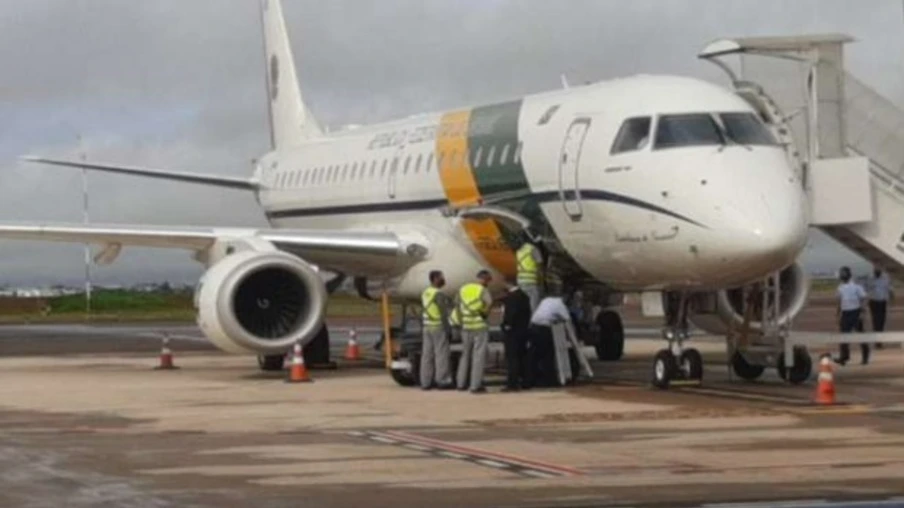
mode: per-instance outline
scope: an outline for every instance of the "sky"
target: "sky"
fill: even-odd
[[[401,116],[512,97],[559,87],[562,73],[574,84],[640,73],[665,73],[697,76],[727,85],[719,70],[694,56],[709,40],[729,36],[782,35],[843,32],[858,39],[846,51],[847,65],[851,72],[898,104],[904,104],[904,14],[900,0],[571,0],[565,3],[539,0],[284,0],[284,8],[306,102],[320,122],[332,128],[389,120]],[[266,151],[268,143],[261,34],[257,0],[155,0],[141,3],[116,0],[3,0],[0,9],[0,220],[82,221],[82,172],[18,162],[20,154],[74,157],[83,152],[89,160],[242,176],[251,173],[251,160]],[[115,175],[88,176],[90,221],[94,222],[179,225],[266,226],[265,220],[250,193]],[[79,283],[85,271],[82,246],[4,241],[0,243],[0,284]],[[92,268],[95,281],[115,283],[161,280],[192,281],[203,269],[186,252],[127,248],[113,266]],[[811,269],[827,269],[856,261],[852,254],[822,235],[814,234],[803,258]]]

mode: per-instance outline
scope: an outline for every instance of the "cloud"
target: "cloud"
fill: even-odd
[[[374,122],[414,113],[485,102],[558,87],[561,73],[575,83],[637,73],[679,73],[721,80],[718,70],[694,56],[707,41],[721,36],[845,32],[860,39],[847,52],[851,70],[893,100],[903,101],[901,52],[904,48],[901,6],[896,0],[865,2],[833,0],[641,0],[629,1],[467,0],[285,1],[285,8],[306,99],[319,119],[330,126]],[[76,155],[75,133],[81,133],[89,159],[239,175],[250,173],[250,159],[266,151],[268,141],[257,1],[245,0],[156,0],[152,2],[124,2],[116,0],[6,0],[0,6],[0,166],[0,214],[4,219],[81,220],[80,172],[23,165],[14,158],[25,153]],[[115,176],[91,175],[91,219],[98,221],[186,224],[259,225],[264,221],[251,196],[236,192]],[[4,242],[0,244],[0,279],[77,279],[82,272],[80,247]],[[184,254],[138,250],[127,251],[116,266],[100,269],[100,276],[118,280],[138,280],[170,274],[193,277],[199,270]],[[832,261],[846,254],[828,241],[816,241]]]

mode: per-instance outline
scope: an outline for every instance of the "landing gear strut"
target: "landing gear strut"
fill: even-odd
[[[687,313],[688,301],[687,295],[682,293],[676,302],[675,295],[668,295],[669,301],[667,307],[667,325],[663,331],[663,338],[668,341],[668,347],[659,351],[654,358],[652,384],[661,389],[667,389],[673,380],[678,379],[701,381],[703,377],[703,363],[702,356],[696,349],[684,347],[683,343],[688,339]]]

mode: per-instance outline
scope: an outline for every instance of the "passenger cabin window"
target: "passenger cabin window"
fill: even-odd
[[[492,167],[494,161],[496,149],[496,145],[492,145],[489,150],[487,155],[486,164],[487,167]]]
[[[352,166],[350,177],[351,180],[355,179],[357,172],[358,164],[356,161]]]
[[[663,149],[680,147],[714,145],[721,145],[725,143],[721,130],[711,115],[706,113],[700,114],[690,114],[664,115],[659,118],[656,132],[655,149]]]
[[[369,176],[372,178],[375,176],[376,172],[377,161],[373,160],[371,164]]]
[[[482,147],[478,147],[475,153],[473,160],[473,168],[475,168],[476,169],[480,167],[482,160],[483,147],[481,146]]]
[[[501,152],[499,161],[500,165],[504,165],[507,163],[509,151],[510,149],[510,144],[505,144]]]
[[[411,161],[411,157],[412,156],[408,155],[405,160],[403,170],[403,174],[407,175],[410,165]]]
[[[420,171],[423,156],[421,155],[423,154],[418,154],[415,164],[414,168],[414,172],[417,173]]]
[[[519,142],[516,148],[513,158],[513,163],[515,164],[519,164],[521,160],[522,144],[523,143]]]
[[[724,127],[727,137],[731,140],[739,144],[746,145],[776,145],[777,143],[772,134],[754,113],[740,112],[738,113],[720,113],[719,117]]]
[[[620,128],[610,151],[611,154],[615,154],[639,150],[645,147],[649,143],[650,130],[652,121],[650,117],[637,117],[625,120]]]

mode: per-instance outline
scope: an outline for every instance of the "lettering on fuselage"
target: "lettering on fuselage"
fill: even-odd
[[[676,239],[679,233],[680,229],[677,225],[672,227],[665,231],[652,231],[649,233],[625,232],[621,233],[616,233],[616,241],[620,243],[641,243],[651,241],[670,241]]]
[[[604,169],[605,174],[606,173],[613,173],[629,171],[633,168],[630,166],[611,166],[613,167],[608,167]]]
[[[407,129],[402,129],[398,131],[379,133],[368,143],[367,149],[371,150],[392,147],[396,147],[426,142],[431,142],[436,138],[437,130],[437,125],[430,125]]]

